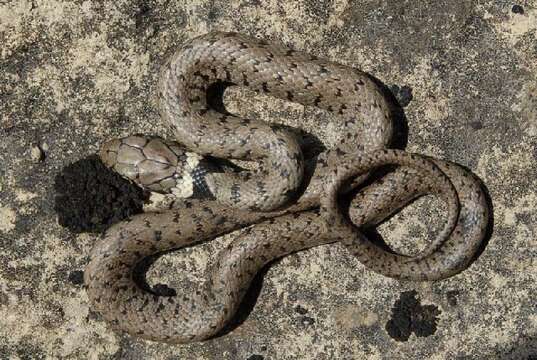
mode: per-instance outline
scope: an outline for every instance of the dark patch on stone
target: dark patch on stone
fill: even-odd
[[[86,321],[98,321],[102,320],[102,319],[101,315],[97,312],[90,309],[89,308],[88,314],[86,317]]]
[[[412,88],[406,85],[405,85],[401,87],[395,84],[389,87],[389,88],[393,94],[397,101],[401,107],[405,107],[409,105],[413,98],[412,92]]]
[[[454,306],[458,305],[457,304],[457,299],[460,294],[460,291],[456,290],[451,290],[446,293],[447,300],[449,305]]]
[[[511,10],[513,13],[518,14],[524,14],[524,10],[522,6],[518,5],[513,5],[512,9]]]
[[[136,28],[140,28],[144,27],[144,23],[145,23],[147,18],[151,16],[152,9],[148,3],[144,1],[142,1],[138,6],[138,10],[135,15],[135,24]]]
[[[17,344],[16,344],[13,352],[11,352],[12,355],[17,354],[18,358],[26,360],[27,359],[46,359],[45,351],[40,347],[36,345],[31,337],[26,336]]]
[[[257,354],[253,354],[251,355],[246,359],[249,360],[263,360],[264,358],[264,356]]]
[[[303,316],[301,320],[303,325],[309,326],[314,324],[315,323],[315,319],[311,317],[307,316]]]
[[[59,224],[76,233],[85,232],[92,232],[97,233],[103,231],[112,224],[122,220],[134,214],[141,213],[143,209],[143,204],[148,198],[148,194],[136,186],[123,179],[117,174],[111,171],[94,155],[66,166],[56,177],[54,187],[56,191],[54,209],[58,215]]]
[[[437,329],[437,316],[441,313],[437,306],[433,305],[428,305],[422,306],[416,298],[417,293],[414,290],[401,293],[400,299],[396,301],[392,309],[392,318],[386,324],[385,329],[391,337],[397,341],[407,341],[413,331],[417,337],[426,337],[435,333]]]
[[[168,285],[159,283],[153,286],[153,292],[160,296],[176,296],[177,294],[175,289],[169,287]]]
[[[84,280],[84,275],[83,271],[79,270],[69,272],[68,279],[71,283],[75,285],[79,285],[83,284]]]
[[[140,342],[136,342],[135,338],[127,335],[122,335],[119,339],[119,347],[117,351],[112,355],[111,359],[116,360],[121,360],[125,359],[134,360],[141,360],[146,359],[149,357],[145,350]]]
[[[46,157],[46,153],[41,144],[40,143],[37,143],[33,144],[33,149],[35,149],[36,153],[35,158],[34,160],[38,162],[42,162],[44,161]]]
[[[475,130],[479,130],[483,128],[483,126],[482,122],[478,121],[474,121],[470,123],[470,126]]]
[[[7,294],[3,292],[0,292],[0,305],[7,305],[9,303],[9,299]]]

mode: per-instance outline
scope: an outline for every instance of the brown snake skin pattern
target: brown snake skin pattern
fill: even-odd
[[[111,227],[95,246],[84,276],[90,303],[113,328],[145,339],[175,343],[198,341],[217,335],[234,315],[253,277],[268,262],[290,253],[327,243],[340,242],[369,269],[389,277],[411,280],[438,280],[454,275],[469,266],[483,240],[489,220],[489,210],[481,184],[471,173],[454,164],[388,148],[393,134],[391,109],[381,90],[369,76],[355,69],[237,34],[214,32],[192,39],[176,52],[162,68],[159,85],[160,114],[175,134],[177,143],[146,136],[132,136],[107,142],[101,147],[100,156],[105,164],[125,177],[150,190],[174,194],[183,199],[171,210],[141,214]],[[256,91],[308,106],[315,106],[336,113],[341,122],[338,147],[327,150],[314,159],[304,159],[300,140],[284,127],[231,115],[209,96],[217,84],[244,86]],[[203,286],[193,293],[162,297],[136,282],[132,272],[142,260],[153,255],[203,242],[252,224],[218,255],[209,266]],[[377,225],[415,199],[427,193],[441,198],[447,207],[446,225],[433,243],[415,257],[397,254],[365,238],[358,229]],[[364,187],[352,199],[345,215],[340,208],[338,196],[358,186],[371,170],[386,165],[398,165],[395,169]],[[215,158],[253,160],[259,163],[259,169],[241,171],[219,162]]]

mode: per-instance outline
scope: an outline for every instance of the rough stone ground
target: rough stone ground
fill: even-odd
[[[0,358],[179,359],[507,359],[537,359],[536,177],[537,135],[537,1],[488,0],[393,1],[303,0],[299,1],[123,0],[102,2],[42,0],[0,1]],[[474,171],[486,184],[494,204],[494,230],[487,247],[470,269],[450,279],[434,283],[403,283],[369,272],[340,247],[326,246],[289,256],[271,266],[265,274],[257,297],[253,296],[251,312],[239,326],[223,336],[204,343],[176,346],[151,343],[112,333],[90,309],[80,278],[96,235],[74,233],[60,226],[54,208],[54,178],[65,166],[94,153],[103,140],[134,133],[169,135],[160,123],[156,109],[156,85],[158,65],[186,39],[213,29],[232,30],[283,42],[303,50],[364,69],[389,85],[398,85],[401,103],[412,99],[405,110],[409,128],[408,149],[458,162]],[[248,94],[243,101],[233,92],[228,96],[229,106],[236,111],[307,127],[330,144],[331,130],[324,113]],[[442,213],[434,201],[422,200],[379,229],[396,248],[409,252],[423,245],[431,232],[428,228]],[[152,278],[180,289],[199,280],[207,261],[232,237],[162,258],[151,272]]]

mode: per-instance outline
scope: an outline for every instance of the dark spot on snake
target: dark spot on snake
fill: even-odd
[[[285,54],[285,56],[291,56],[295,54],[296,52],[296,51],[292,49],[288,49]]]
[[[247,78],[247,76],[244,72],[242,75],[243,75],[243,85],[245,86],[249,86],[249,82]]]
[[[238,183],[234,183],[230,188],[230,192],[231,200],[235,203],[239,203],[240,201],[241,196],[240,193],[240,186]]]
[[[227,222],[227,217],[223,216],[220,217],[216,219],[219,219],[216,221],[216,225],[221,225]]]
[[[326,160],[322,158],[318,158],[318,164],[322,165],[323,166],[327,166],[328,164]]]
[[[269,92],[268,85],[268,83],[267,82],[263,82],[262,85],[262,90],[267,93]]]
[[[265,194],[267,192],[266,190],[266,186],[264,182],[262,181],[256,181],[256,187],[259,193],[261,194]]]
[[[338,156],[343,156],[347,154],[343,151],[342,151],[339,147],[335,149],[335,151]]]
[[[355,124],[356,122],[357,121],[353,118],[350,118],[344,121],[344,125],[347,127],[352,124]]]
[[[243,118],[242,120],[241,118],[241,125],[248,126],[251,122],[251,120],[247,118]]]
[[[192,102],[199,102],[201,100],[200,96],[197,96],[197,95],[189,99],[191,103]]]
[[[202,209],[205,212],[211,214],[213,214],[213,212],[211,208],[206,206],[203,206]]]
[[[323,96],[320,94],[318,95],[317,96],[314,101],[314,105],[316,106],[320,105],[319,104],[322,100]]]
[[[291,91],[287,91],[287,100],[292,101],[294,96],[292,92]]]

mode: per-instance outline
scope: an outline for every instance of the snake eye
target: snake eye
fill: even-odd
[[[113,167],[117,162],[117,155],[119,151],[121,144],[121,140],[116,139],[103,143],[101,146],[98,153],[101,160],[107,167]]]

